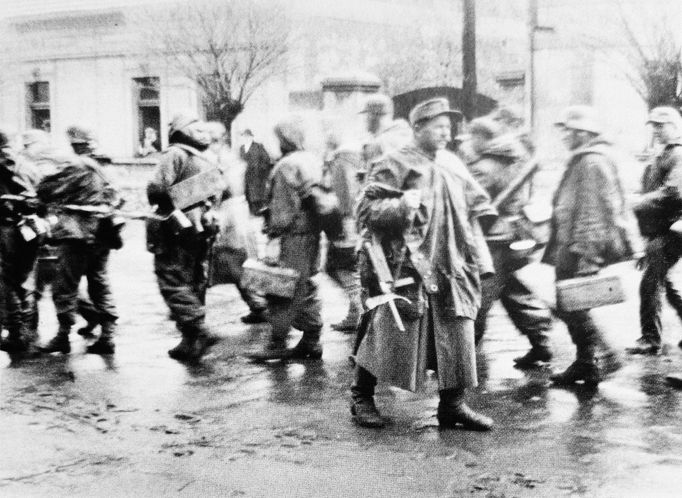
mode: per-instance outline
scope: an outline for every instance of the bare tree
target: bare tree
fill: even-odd
[[[171,65],[196,83],[201,92],[207,119],[221,121],[229,130],[233,121],[256,90],[270,78],[284,70],[291,43],[291,25],[285,12],[281,5],[260,0],[202,0],[166,5],[164,11],[157,10],[145,16],[145,32],[149,34],[146,44],[155,54],[165,56]]]
[[[663,105],[679,108],[682,104],[682,49],[676,33],[663,19],[650,26],[648,36],[639,34],[634,30],[630,21],[621,12],[622,26],[628,43],[626,54],[632,66],[631,70],[627,74],[633,86],[650,108]]]

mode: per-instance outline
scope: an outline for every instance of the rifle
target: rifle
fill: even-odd
[[[169,216],[162,216],[154,212],[132,211],[114,209],[105,205],[86,205],[65,204],[51,206],[57,210],[86,214],[103,217],[116,216],[134,220],[145,220],[150,219],[162,221],[167,219]]]
[[[512,181],[508,185],[503,191],[498,194],[492,202],[492,205],[497,209],[503,204],[534,176],[540,165],[537,158],[533,156]]]

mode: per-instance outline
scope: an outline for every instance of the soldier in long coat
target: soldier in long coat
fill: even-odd
[[[488,221],[496,215],[486,193],[474,180],[458,158],[444,149],[450,138],[450,115],[459,116],[459,112],[450,110],[447,100],[439,98],[418,104],[410,114],[415,142],[387,155],[374,166],[358,208],[359,222],[366,230],[366,238],[380,244],[395,279],[411,277],[415,283],[395,290],[410,301],[397,300],[398,309],[406,331],[400,331],[387,304],[381,304],[370,312],[357,353],[357,364],[351,399],[351,412],[359,425],[375,427],[384,423],[372,399],[377,379],[414,392],[423,387],[426,369],[435,370],[438,376],[440,399],[437,417],[442,428],[458,426],[475,430],[489,430],[493,420],[475,412],[464,403],[465,390],[477,386],[474,334],[474,323],[481,301],[481,275],[493,273],[492,264],[478,221]],[[361,275],[370,295],[378,295],[377,285],[366,258],[362,258]]]
[[[215,231],[215,225],[211,217],[211,207],[220,201],[225,185],[215,185],[215,190],[208,192],[204,204],[187,210],[183,214],[191,226],[182,228],[173,225],[172,217],[158,224],[151,224],[148,228],[148,247],[155,254],[154,269],[161,294],[171,312],[171,316],[182,335],[181,341],[167,353],[171,358],[181,361],[197,361],[220,339],[210,331],[205,322],[205,298],[207,286],[208,255]],[[169,137],[169,147],[163,152],[154,175],[147,187],[147,194],[150,205],[157,206],[157,212],[167,216],[176,210],[170,195],[170,188],[196,175],[218,168],[204,153],[209,144],[209,138],[196,118],[184,115],[176,115],[170,124]]]
[[[542,261],[555,266],[556,281],[597,274],[604,266],[628,259],[632,254],[632,248],[626,225],[624,195],[612,146],[601,136],[602,130],[592,108],[585,106],[573,106],[566,109],[556,125],[563,133],[563,142],[571,153],[564,174],[554,195],[550,237]],[[556,385],[568,385],[581,381],[587,385],[596,386],[602,378],[595,356],[598,346],[605,344],[601,332],[587,311],[560,312],[559,316],[566,324],[570,335],[576,347],[576,359],[564,372],[553,375],[551,379]]]
[[[323,325],[317,286],[312,278],[317,272],[319,261],[320,226],[310,202],[311,189],[322,182],[322,160],[306,150],[305,124],[300,117],[293,116],[278,123],[274,130],[280,144],[282,156],[273,169],[269,182],[270,186],[268,210],[266,217],[266,230],[270,247],[279,247],[276,264],[295,270],[300,273],[292,299],[268,295],[268,320],[271,326],[271,338],[263,351],[253,353],[249,356],[255,360],[294,359],[319,359],[322,355],[320,336]],[[302,331],[303,336],[294,348],[288,349],[286,342],[292,327]]]

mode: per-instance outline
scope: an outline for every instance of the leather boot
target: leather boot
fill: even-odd
[[[86,348],[86,353],[91,354],[110,355],[115,353],[115,345],[113,341],[113,336],[114,336],[116,327],[115,322],[111,321],[107,322],[103,322],[101,325],[102,332],[98,340]]]
[[[374,402],[374,393],[376,382],[376,378],[366,370],[358,366],[355,371],[355,380],[351,389],[350,411],[356,424],[363,427],[378,428],[385,426],[385,421],[380,414]]]
[[[301,360],[310,359],[312,360],[321,359],[323,351],[320,341],[321,330],[317,329],[318,330],[304,331],[303,336],[295,347],[288,351],[286,359],[296,359]]]
[[[524,355],[514,359],[515,366],[520,369],[529,369],[542,367],[545,364],[552,360],[552,352],[545,346],[534,346]]]
[[[25,341],[17,331],[9,330],[7,338],[0,339],[0,350],[6,352],[10,354],[15,354],[22,353],[26,350],[27,345]]]
[[[44,346],[39,349],[44,353],[51,353],[58,352],[64,354],[69,354],[71,350],[71,347],[69,339],[70,327],[69,325],[60,324],[57,335]]]
[[[442,429],[461,429],[477,431],[487,431],[491,430],[494,424],[492,419],[473,410],[464,403],[464,389],[449,389],[440,391],[440,400],[437,413],[437,417],[439,424]]]
[[[571,385],[582,381],[585,386],[597,386],[600,380],[599,375],[599,370],[594,362],[587,362],[580,360],[576,360],[563,372],[556,374],[550,376],[550,380],[556,385],[564,386]]]
[[[26,326],[24,324],[18,328],[13,328],[9,330],[9,334],[7,340],[0,343],[0,350],[4,350],[11,354],[16,354],[21,355],[24,357],[31,357],[39,355],[41,351],[38,345],[38,336],[37,331],[33,330]]]
[[[188,361],[193,362],[199,361],[203,356],[207,354],[211,347],[221,340],[219,336],[212,334],[204,324],[195,325],[196,331],[196,338],[191,349],[188,357]]]
[[[187,361],[193,351],[194,343],[196,339],[196,335],[183,330],[183,327],[179,326],[182,334],[180,342],[174,347],[168,351],[168,355],[172,358],[179,361]]]
[[[612,374],[622,368],[622,363],[620,359],[618,354],[614,351],[609,349],[604,351],[597,355],[597,363],[601,378]]]

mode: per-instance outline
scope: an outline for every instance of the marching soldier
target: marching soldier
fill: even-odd
[[[363,158],[365,162],[366,175],[371,167],[371,163],[383,154],[411,142],[412,134],[409,125],[403,119],[394,119],[394,108],[392,99],[388,96],[383,94],[375,94],[368,97],[361,113],[365,115],[367,136],[363,146]]]
[[[340,130],[330,130],[327,137],[327,156],[324,166],[324,185],[338,197],[340,213],[342,217],[342,234],[339,238],[330,240],[327,250],[326,272],[343,288],[349,301],[349,307],[345,316],[342,321],[331,325],[332,329],[342,331],[356,331],[362,312],[361,292],[359,279],[357,273],[357,262],[356,249],[358,238],[355,216],[355,205],[360,188],[358,173],[362,166],[362,158],[359,150],[355,150],[347,145],[342,143]]]
[[[268,320],[271,326],[271,339],[264,350],[250,355],[252,359],[261,361],[280,359],[320,359],[323,353],[320,336],[323,325],[317,286],[312,277],[317,271],[319,260],[320,227],[314,209],[311,205],[311,189],[322,182],[322,162],[307,150],[304,122],[298,117],[291,117],[278,123],[274,130],[279,141],[282,156],[271,172],[268,212],[266,219],[266,228],[270,247],[279,246],[278,265],[295,270],[300,273],[292,299],[268,296]],[[303,336],[294,348],[288,349],[286,343],[287,337],[292,327],[302,331]]]
[[[220,338],[210,332],[205,323],[205,300],[207,285],[207,271],[209,250],[217,229],[211,208],[220,200],[225,185],[215,185],[198,207],[188,207],[184,211],[177,209],[171,197],[171,188],[195,176],[216,170],[217,166],[209,161],[205,153],[211,141],[198,119],[184,115],[176,115],[170,124],[169,135],[169,146],[162,154],[153,178],[146,187],[149,202],[159,214],[168,216],[168,220],[157,223],[151,223],[148,227],[148,248],[155,254],[154,267],[160,291],[182,336],[181,341],[167,353],[171,358],[181,361],[193,362],[199,360]]]
[[[427,368],[437,372],[440,398],[438,418],[441,427],[488,431],[493,425],[492,419],[475,412],[464,403],[466,390],[477,386],[474,325],[481,298],[480,275],[492,272],[492,261],[478,224],[480,219],[488,222],[496,215],[487,195],[475,181],[458,158],[444,149],[451,137],[451,116],[459,118],[462,114],[449,108],[447,99],[437,98],[420,103],[409,113],[415,142],[388,154],[374,164],[358,208],[359,222],[365,229],[371,254],[360,259],[360,272],[369,294],[379,300],[367,319],[366,328],[361,329],[351,401],[351,412],[358,425],[373,427],[385,425],[372,399],[376,383],[381,380],[411,391],[423,388]],[[391,289],[381,280],[377,254],[384,254],[395,286]]]
[[[122,243],[119,228],[112,223],[113,217],[87,212],[88,207],[115,209],[121,204],[120,196],[97,162],[89,156],[90,144],[94,139],[91,130],[74,125],[67,131],[75,152],[81,153],[56,172],[43,177],[38,187],[38,196],[57,217],[57,224],[53,227],[50,238],[57,246],[58,267],[52,286],[52,292],[59,324],[57,335],[42,348],[43,352],[68,354],[71,350],[69,335],[78,311],[78,290],[81,279],[86,276],[88,294],[92,308],[90,320],[101,326],[101,333],[97,341],[87,347],[86,353],[105,355],[113,354],[115,350],[114,337],[118,315],[109,283],[108,270],[109,253],[112,248],[119,248]]]
[[[640,231],[646,242],[645,256],[643,260],[643,272],[640,285],[640,312],[641,336],[634,347],[627,348],[628,353],[655,355],[661,352],[661,302],[663,291],[667,299],[682,320],[682,297],[669,276],[669,272],[682,256],[682,249],[678,235],[670,231],[670,227],[682,214],[682,118],[676,109],[669,107],[657,107],[651,111],[648,123],[652,126],[655,139],[664,147],[655,160],[645,171],[642,181],[642,196],[634,209],[639,222]]]
[[[495,276],[484,281],[482,304],[475,323],[477,342],[481,339],[485,331],[487,316],[494,302],[499,299],[516,328],[527,337],[532,349],[525,355],[514,360],[518,368],[531,368],[551,360],[552,354],[549,348],[548,332],[552,326],[551,311],[514,275],[515,271],[529,263],[527,255],[518,255],[509,247],[512,242],[529,237],[522,224],[522,207],[528,202],[529,190],[525,185],[499,206],[500,217],[486,234],[495,267]],[[470,124],[471,145],[476,158],[467,165],[473,176],[494,200],[515,178],[523,167],[526,154],[521,144],[508,134],[503,135],[494,121],[486,118],[476,118]]]
[[[556,281],[597,274],[606,265],[625,260],[633,255],[625,224],[625,202],[612,147],[602,136],[602,128],[596,117],[593,109],[587,106],[572,106],[565,110],[556,125],[562,134],[562,140],[571,153],[565,171],[554,196],[550,238],[542,261],[555,266]],[[571,338],[576,346],[576,360],[563,372],[550,376],[555,385],[571,385],[580,381],[589,386],[596,386],[601,380],[600,370],[595,357],[598,347],[605,344],[601,332],[591,317],[590,311],[559,312],[559,316],[566,324]]]

